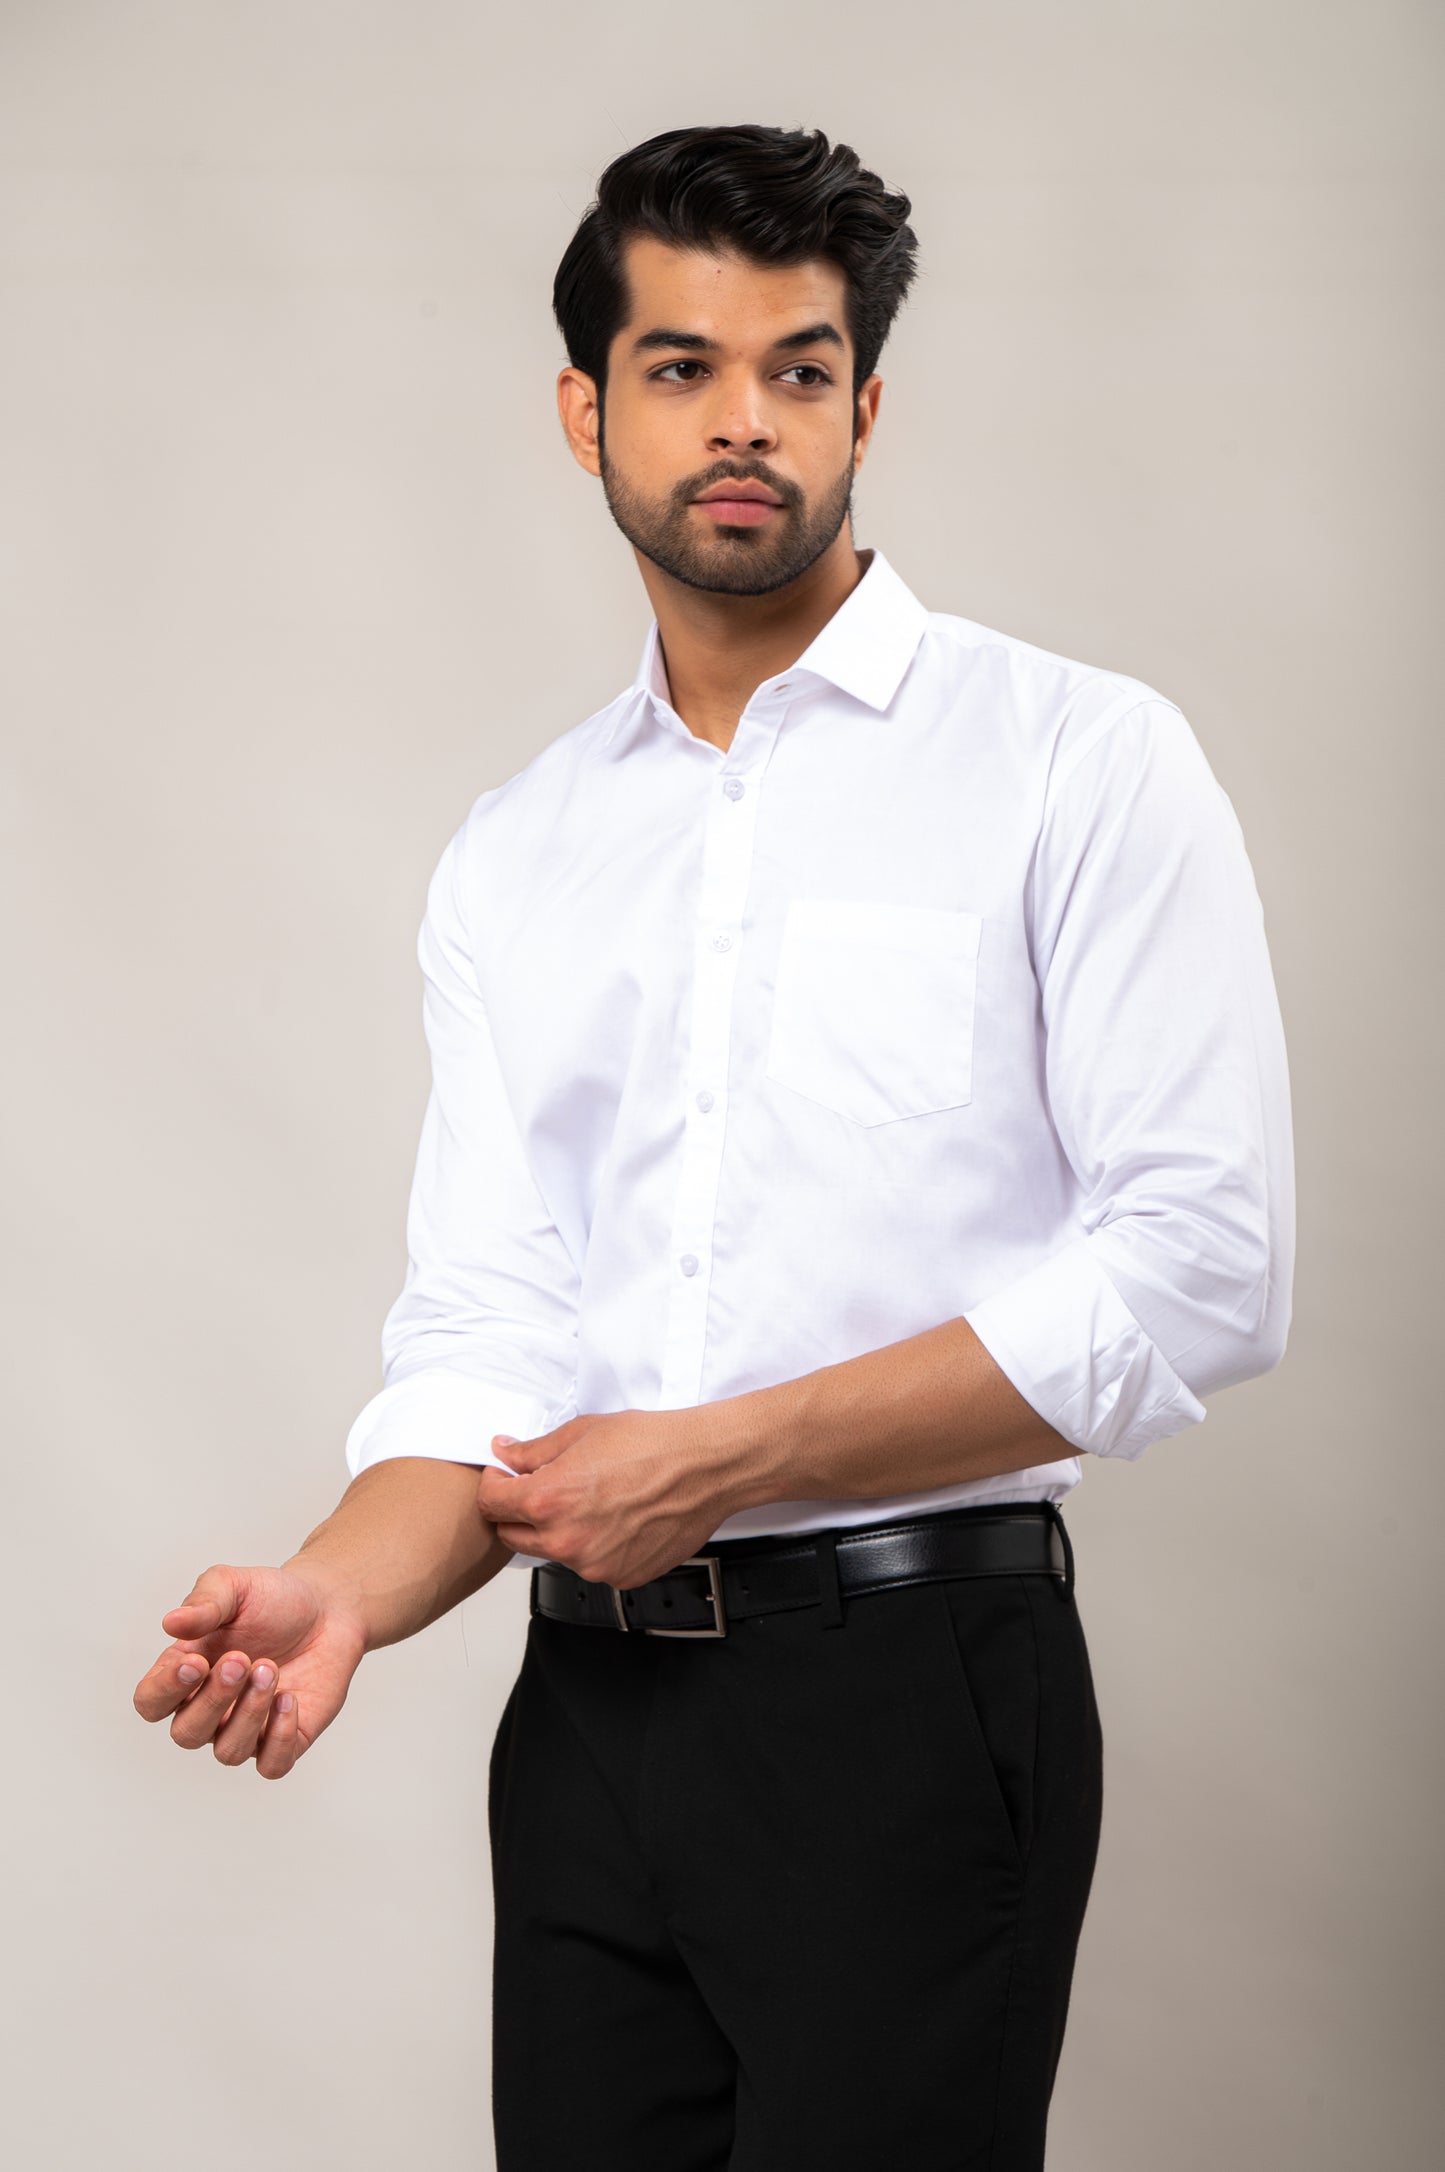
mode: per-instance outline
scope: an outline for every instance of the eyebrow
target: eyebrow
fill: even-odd
[[[658,327],[641,334],[632,344],[630,353],[635,355],[654,350],[678,348],[698,352],[720,352],[720,344],[699,334]],[[842,336],[832,323],[824,320],[772,342],[772,351],[790,351],[817,344],[831,343],[841,351],[845,345]]]

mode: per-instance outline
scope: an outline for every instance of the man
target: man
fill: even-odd
[[[1275,1366],[1289,1330],[1294,1179],[1285,1053],[1258,898],[1236,818],[1180,710],[1150,687],[925,608],[881,553],[854,548],[850,494],[879,413],[878,353],[915,270],[908,202],[819,133],[740,127],[670,131],[613,163],[556,276],[562,426],[632,546],[654,615],[634,684],[474,805],[433,875],[419,944],[433,1076],[410,1203],[408,1277],[384,1329],[385,1385],[350,1431],[348,1493],[282,1569],[210,1568],[163,1624],[174,1639],[135,1693],[179,1743],[280,1778],[337,1714],[363,1653],[415,1632],[515,1560],[531,1575],[529,1641],[491,1752],[490,1823],[495,1893],[494,2115],[501,2172],[780,2172],[1038,2166],[1098,1836],[1102,1745],[1060,1503],[1087,1453],[1128,1457],[1204,1418],[1201,1395]]]

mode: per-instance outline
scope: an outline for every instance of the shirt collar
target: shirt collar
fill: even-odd
[[[879,549],[873,546],[867,567],[849,594],[786,673],[789,680],[806,671],[880,713],[886,712],[913,658],[930,614]],[[637,671],[624,698],[608,738],[620,728],[624,717],[649,702],[670,704],[657,618],[648,627]]]

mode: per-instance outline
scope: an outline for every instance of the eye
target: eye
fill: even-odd
[[[690,358],[680,358],[649,373],[654,380],[678,383],[691,383],[697,381],[694,376],[674,377],[671,373],[676,371],[697,372],[706,369],[700,361]],[[808,390],[829,386],[833,381],[830,375],[822,366],[815,364],[796,364],[790,366],[781,374],[786,377],[802,372],[806,380],[797,388]]]

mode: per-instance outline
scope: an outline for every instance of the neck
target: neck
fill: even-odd
[[[798,579],[769,594],[753,596],[700,591],[677,581],[638,553],[639,568],[656,617],[672,705],[694,735],[727,750],[741,714],[757,686],[795,662],[861,579],[873,554],[859,554],[852,541],[851,523],[845,522],[833,544]]]

